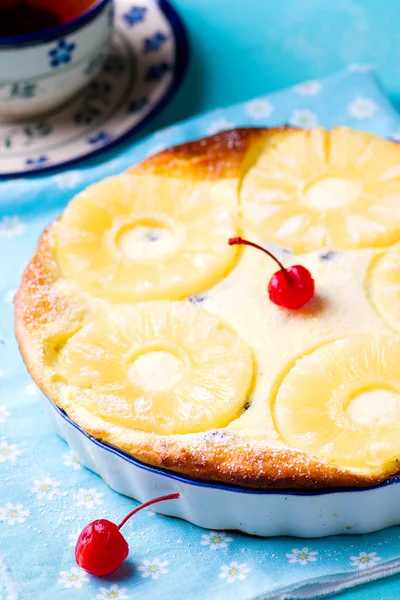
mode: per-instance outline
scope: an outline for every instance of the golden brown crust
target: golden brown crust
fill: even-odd
[[[144,462],[163,468],[181,472],[192,477],[212,481],[220,481],[252,488],[294,488],[357,487],[375,484],[385,480],[396,472],[368,476],[344,471],[333,465],[301,452],[285,448],[274,449],[266,447],[259,447],[246,443],[239,446],[219,444],[209,445],[200,449],[194,444],[189,446],[182,440],[171,444],[158,440],[145,446],[142,444],[133,450],[126,448],[124,449]]]
[[[148,464],[172,470],[199,479],[216,481],[256,488],[315,488],[349,486],[365,486],[379,483],[395,473],[398,469],[372,472],[343,469],[309,454],[291,449],[284,445],[268,446],[266,442],[252,441],[231,430],[218,430],[196,435],[164,436],[129,431],[93,416],[61,396],[59,387],[43,376],[44,339],[47,330],[73,331],[90,311],[84,298],[70,297],[59,284],[61,280],[53,253],[52,236],[53,224],[41,237],[35,254],[25,270],[15,301],[15,331],[23,358],[33,378],[42,390],[84,430],[90,435],[111,444]],[[184,177],[190,176],[205,179],[236,178],[243,167],[246,155],[258,141],[280,130],[242,129],[222,133],[203,140],[188,143],[165,151],[128,170],[133,173],[149,172]]]
[[[21,354],[26,365],[36,383],[43,388],[44,384],[42,368],[43,345],[41,340],[47,329],[63,331],[67,332],[76,328],[76,322],[82,320],[85,312],[85,304],[80,300],[78,301],[63,294],[56,286],[59,276],[57,264],[54,258],[50,241],[52,225],[40,237],[35,254],[26,267],[23,274],[19,289],[14,300],[15,313],[14,326],[17,340]],[[67,314],[73,315],[73,320],[64,318]]]
[[[261,142],[267,137],[287,129],[287,127],[279,127],[274,129],[258,128],[243,128],[225,131],[203,139],[182,144],[166,150],[151,157],[127,171],[129,173],[173,174],[174,177],[188,177],[206,180],[217,180],[223,178],[233,178],[238,176],[240,172],[247,153],[257,142]]]

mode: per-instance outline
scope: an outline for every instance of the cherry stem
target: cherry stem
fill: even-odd
[[[117,527],[119,531],[125,523],[134,515],[141,510],[156,503],[163,501],[175,499],[179,499],[180,495],[178,492],[173,494],[166,495],[164,496],[158,497],[142,504],[127,515],[121,522]]]
[[[293,283],[287,270],[281,262],[269,251],[263,247],[253,242],[244,239],[240,237],[233,237],[228,240],[228,245],[245,245],[250,246],[259,250],[260,250],[266,254],[276,262],[282,271],[288,283],[290,284]]]

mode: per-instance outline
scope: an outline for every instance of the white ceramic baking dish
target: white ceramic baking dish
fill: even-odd
[[[393,478],[381,485],[366,489],[335,489],[324,491],[266,491],[252,490],[229,485],[201,481],[147,465],[120,451],[88,435],[46,396],[42,396],[46,413],[58,434],[65,440],[82,464],[101,476],[108,485],[118,492],[143,502],[157,496],[177,492],[181,494],[180,502],[163,502],[160,513],[184,519],[200,527],[215,530],[237,530],[257,536],[279,536],[316,537],[339,534],[361,534],[400,524],[400,477]]]

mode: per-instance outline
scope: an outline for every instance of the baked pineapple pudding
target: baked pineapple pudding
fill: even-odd
[[[280,129],[235,129],[165,151],[120,175],[95,184],[73,198],[63,215],[43,233],[36,252],[25,271],[16,300],[15,326],[20,348],[30,373],[43,392],[86,432],[147,463],[202,479],[262,488],[297,487],[367,486],[383,481],[400,470],[400,145],[347,128],[304,130]]]

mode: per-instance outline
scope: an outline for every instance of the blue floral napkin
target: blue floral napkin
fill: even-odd
[[[88,600],[132,600],[145,597],[151,600],[235,600],[314,598],[400,571],[400,527],[368,535],[305,540],[292,538],[258,539],[237,534],[201,530],[185,522],[158,516],[150,510],[144,511],[128,523],[124,532],[131,546],[131,557],[115,574],[102,579],[92,578],[75,566],[73,550],[80,529],[91,520],[102,517],[119,520],[135,505],[134,501],[114,493],[98,477],[82,467],[63,442],[52,431],[45,420],[36,391],[21,361],[13,333],[12,301],[24,266],[34,250],[39,234],[76,192],[91,182],[120,171],[140,159],[173,144],[235,126],[287,123],[303,127],[345,125],[400,139],[400,119],[364,66],[354,65],[351,69],[326,79],[304,83],[293,88],[204,115],[155,134],[108,164],[46,177],[0,182],[0,600]]]

